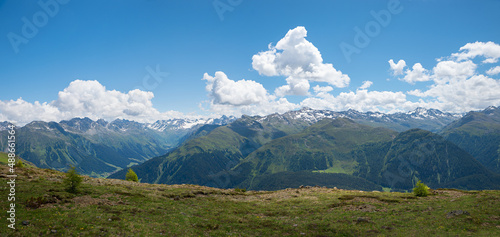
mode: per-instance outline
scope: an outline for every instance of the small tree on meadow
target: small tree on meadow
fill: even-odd
[[[429,195],[430,194],[429,190],[430,188],[426,185],[420,181],[418,181],[416,185],[413,189],[413,193],[417,196],[421,197],[425,197]]]
[[[66,191],[70,192],[71,193],[77,193],[79,189],[79,187],[82,181],[82,177],[79,175],[74,166],[70,166],[72,167],[67,171],[66,176],[66,177],[63,181],[66,187]]]
[[[19,168],[23,168],[24,166],[24,164],[21,159],[18,159],[18,160],[15,165],[15,167]]]
[[[137,182],[139,181],[138,178],[137,174],[130,168],[129,168],[127,173],[126,176],[126,180],[129,181]]]

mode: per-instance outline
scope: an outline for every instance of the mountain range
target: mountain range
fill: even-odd
[[[497,173],[500,173],[500,108],[491,106],[482,111],[471,112],[467,114],[461,119],[451,123],[440,132],[446,139],[456,144],[461,148],[468,152],[489,169]]]
[[[262,116],[223,117],[219,119],[199,120],[188,120],[176,119],[146,124],[123,120],[117,120],[110,122],[78,118],[57,123],[33,122],[18,129],[18,154],[40,167],[64,170],[70,165],[76,165],[81,172],[95,176],[124,179],[127,167],[132,167],[142,182],[174,184],[188,183],[223,188],[239,188],[272,190],[303,185],[314,185],[365,190],[381,190],[386,187],[395,190],[409,190],[418,179],[433,187],[447,187],[469,189],[499,189],[498,168],[500,164],[500,108],[490,107],[484,110],[460,114],[445,113],[438,110],[418,108],[411,112],[388,114],[370,112],[364,113],[353,110],[338,112],[306,108],[281,114]],[[7,141],[0,139],[2,150]]]
[[[486,168],[484,164],[458,145],[445,139],[446,133],[443,129],[447,122],[465,125],[470,114],[478,113],[483,114],[499,108],[492,107],[484,111],[469,113],[465,116],[443,113],[437,110],[425,110],[420,108],[411,112],[388,115],[377,113],[362,113],[355,111],[338,112],[314,110],[307,108],[282,114],[274,114],[266,116],[244,116],[230,124],[213,129],[204,135],[190,139],[174,150],[163,156],[157,157],[132,168],[141,178],[142,182],[176,184],[187,183],[226,188],[233,187],[252,189],[279,189],[301,185],[312,185],[339,186],[365,190],[379,190],[383,187],[399,190],[409,190],[419,179],[434,187],[456,187],[468,189],[478,189],[499,188],[498,175]],[[123,178],[126,171],[119,171],[109,178]],[[431,128],[436,134],[421,128]],[[398,128],[409,128],[402,132]]]
[[[71,166],[75,166],[80,173],[97,177],[105,177],[111,173],[135,164],[142,163],[150,158],[164,154],[178,145],[178,142],[200,127],[207,124],[222,125],[232,121],[236,118],[223,116],[219,119],[197,120],[178,119],[158,121],[151,124],[146,124],[120,119],[109,122],[101,119],[96,121],[86,118],[76,118],[59,122],[47,122],[35,121],[16,129],[16,146],[17,154],[41,168],[48,168],[65,171]],[[7,146],[7,134],[6,127],[8,123],[4,122],[0,129],[0,149],[5,150]]]

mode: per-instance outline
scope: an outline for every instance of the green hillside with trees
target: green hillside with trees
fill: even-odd
[[[472,112],[469,113],[459,120],[456,121],[445,127],[440,133],[442,135],[448,140],[456,144],[461,148],[468,152],[486,167],[492,171],[500,174],[500,108],[491,107],[482,111]]]
[[[203,135],[187,140],[183,145],[163,156],[155,158],[133,167],[142,182],[172,184],[193,184],[223,188],[243,188],[251,190],[273,190],[304,185],[333,187],[340,186],[346,189],[377,190],[387,189],[409,191],[420,180],[434,187],[472,189],[499,189],[500,180],[498,175],[491,172],[466,151],[437,134],[419,129],[413,129],[401,133],[385,128],[363,125],[346,118],[325,119],[310,126],[299,125],[290,123],[288,127],[279,122],[262,121],[259,117],[245,117],[229,125],[216,128]],[[110,178],[124,179],[126,170],[110,175]]]

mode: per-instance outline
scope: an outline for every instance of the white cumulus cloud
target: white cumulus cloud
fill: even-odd
[[[477,67],[478,66],[469,60],[466,61],[459,62],[451,61],[440,61],[433,69],[434,74],[432,78],[437,83],[443,83],[447,82],[451,80],[456,80],[465,79],[474,75]]]
[[[308,80],[299,78],[291,77],[286,78],[287,84],[280,87],[275,90],[275,95],[280,96],[278,97],[283,97],[287,95],[298,95],[305,96],[309,94],[310,84]]]
[[[368,88],[372,86],[373,84],[373,82],[371,81],[364,81],[361,87],[358,88],[363,90]]]
[[[454,58],[458,61],[472,59],[476,57],[481,56],[487,58],[482,63],[496,63],[500,57],[500,45],[490,41],[488,42],[480,42],[468,43],[464,46],[460,48],[460,52],[452,54],[452,58]]]
[[[426,107],[431,107],[450,112],[464,112],[481,109],[493,105],[500,105],[500,80],[493,79],[478,71],[478,65],[472,61],[479,56],[486,58],[482,63],[496,63],[500,55],[500,45],[490,42],[476,42],[467,44],[460,48],[459,53],[454,53],[444,61],[438,58],[436,66],[430,72],[418,66],[418,70],[408,71],[405,77],[412,78],[429,78],[434,82],[427,90],[416,89],[408,91],[407,94],[420,97],[422,102],[426,104]],[[495,75],[500,73],[500,66],[496,66],[484,72],[489,75]],[[415,74],[420,74],[425,76],[415,76]],[[406,80],[410,82],[416,80]]]
[[[209,96],[214,99],[214,103],[218,104],[241,105],[247,105],[259,103],[268,100],[268,94],[266,90],[263,85],[254,81],[250,80],[242,80],[236,81],[230,80],[224,72],[217,71],[213,77],[205,73],[202,79],[207,81],[206,89],[209,93]]]
[[[328,92],[333,91],[333,87],[329,86],[321,87],[323,86],[315,85],[317,86],[313,87],[314,92],[317,93],[324,93]]]
[[[97,81],[89,81],[75,80],[66,88],[58,93],[58,99],[50,104],[58,108],[62,113],[70,117],[82,117],[111,119],[120,118],[133,118],[137,120],[144,120],[151,116],[158,116],[159,112],[154,108],[151,100],[155,95],[151,92],[142,91],[137,89],[124,93],[114,90],[108,90],[101,84]]]
[[[224,72],[219,71],[213,76],[211,76],[207,73],[204,74],[203,78],[206,82],[206,89],[209,94],[210,100],[201,103],[200,106],[203,110],[210,110],[210,112],[220,115],[229,115],[240,116],[244,114],[255,115],[265,115],[277,112],[281,113],[298,108],[298,105],[291,103],[285,98],[277,98],[273,95],[269,95],[266,89],[261,84],[251,80],[242,80],[236,81],[229,79]]]
[[[488,77],[484,75],[476,75],[466,79],[452,81],[444,84],[436,84],[426,91],[415,90],[408,92],[409,94],[425,98],[426,97],[430,97],[434,107],[445,111],[456,112],[466,112],[472,110],[482,109],[488,106],[500,104],[500,81]]]
[[[413,69],[407,69],[405,72],[406,74],[404,78],[401,79],[411,84],[415,84],[415,82],[421,82],[430,80],[430,78],[427,70],[419,63],[415,63],[412,68]]]
[[[287,85],[280,87],[275,91],[277,96],[294,95],[307,95],[310,87],[309,81],[321,82],[325,82],[333,86],[341,88],[345,87],[349,84],[350,80],[349,76],[334,68],[332,64],[324,63],[320,51],[310,42],[306,40],[307,32],[304,27],[300,26],[289,31],[275,46],[269,45],[267,51],[260,52],[252,57],[252,67],[262,75],[269,76],[287,76]]]
[[[110,121],[119,118],[132,120],[142,122],[152,122],[157,119],[166,119],[174,116],[179,117],[183,116],[181,112],[171,111],[161,113],[153,107],[151,100],[155,95],[151,92],[142,91],[137,89],[125,93],[114,90],[108,90],[101,84],[97,81],[90,81],[76,80],[70,83],[68,87],[58,93],[58,97],[55,101],[41,103],[37,101],[33,103],[25,101],[21,98],[16,100],[0,101],[0,113],[3,119],[16,123],[18,125],[23,125],[32,121],[57,121],[79,117],[88,117],[95,120],[102,118]]]
[[[33,121],[56,121],[60,119],[63,115],[58,108],[46,102],[42,103],[36,100],[33,104],[26,101],[21,98],[16,100],[0,101],[0,112],[2,116],[2,121],[9,121],[19,126],[27,123]]]
[[[487,71],[485,72],[489,75],[495,75],[500,74],[500,66],[496,66],[496,67],[491,68]]]
[[[392,73],[395,76],[404,74],[403,73],[403,71],[406,66],[406,62],[403,60],[399,60],[397,64],[395,63],[394,63],[393,59],[391,59],[387,62],[389,62]]]

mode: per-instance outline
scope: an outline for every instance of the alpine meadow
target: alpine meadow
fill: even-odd
[[[0,0],[0,65],[0,184],[0,236],[500,236],[500,30],[500,1],[379,0],[375,1],[350,0],[316,1],[289,0],[97,1],[41,0],[31,1]]]

